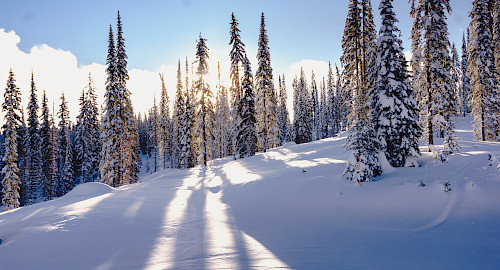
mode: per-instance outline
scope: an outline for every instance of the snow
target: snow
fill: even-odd
[[[471,118],[459,118],[456,125],[461,149],[445,163],[433,160],[426,147],[421,146],[423,156],[416,160],[420,167],[391,168],[373,181],[359,185],[341,178],[348,154],[344,152],[345,132],[338,137],[298,145],[290,144],[252,157],[238,160],[227,158],[211,161],[208,167],[198,167],[188,170],[169,169],[152,174],[141,174],[140,183],[115,188],[99,183],[81,184],[62,198],[0,213],[0,269],[368,269],[497,269],[500,264],[500,172],[497,168],[500,157],[500,143],[476,141],[472,139]],[[451,183],[451,192],[443,192],[445,180]],[[421,179],[426,187],[418,187]]]

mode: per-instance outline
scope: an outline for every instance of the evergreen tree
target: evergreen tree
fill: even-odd
[[[61,192],[61,196],[67,193],[73,189],[76,185],[76,181],[75,174],[73,166],[74,159],[73,150],[73,144],[71,139],[69,139],[65,150],[66,151],[63,169],[62,180],[61,185],[62,183]]]
[[[70,126],[69,113],[66,99],[64,93],[62,93],[61,102],[58,113],[59,119],[58,127],[56,160],[57,166],[57,175],[56,196],[59,197],[64,195],[64,180],[65,164],[67,159],[68,146],[70,139]]]
[[[244,75],[242,83],[244,92],[238,105],[238,121],[236,139],[236,149],[235,158],[242,158],[255,155],[257,139],[255,129],[255,109],[254,104],[252,74],[249,60],[245,57],[243,64],[244,66]]]
[[[17,147],[18,157],[19,177],[21,182],[20,197],[20,205],[22,206],[27,204],[28,192],[27,181],[28,171],[27,160],[28,162],[27,153],[27,128],[24,115],[24,111],[21,107],[20,110],[21,119],[19,122],[17,129],[18,138],[18,143]]]
[[[197,123],[196,132],[198,140],[198,159],[200,164],[207,165],[207,161],[211,159],[210,155],[213,145],[214,137],[213,133],[214,113],[214,107],[212,102],[213,96],[207,81],[205,79],[208,74],[208,49],[205,43],[206,39],[202,38],[200,33],[199,40],[197,46],[197,50],[196,54],[198,65],[197,71],[198,79],[195,83],[195,88],[199,96],[197,112]]]
[[[327,137],[328,135],[328,106],[325,82],[324,77],[320,85],[320,98],[319,127],[320,127],[319,132],[320,136],[319,139],[323,139]]]
[[[493,19],[493,24],[492,28],[493,32],[493,43],[494,53],[495,63],[497,74],[497,81],[500,81],[500,1],[496,0],[493,0],[493,9],[492,13]]]
[[[55,166],[55,157],[56,145],[54,144],[52,126],[52,120],[50,116],[47,96],[44,90],[42,101],[42,113],[41,117],[42,121],[40,128],[40,136],[41,140],[40,144],[42,159],[41,158],[42,166],[43,179],[42,188],[42,196],[44,200],[51,200],[55,193],[57,174],[57,170]]]
[[[240,64],[243,64],[245,51],[244,44],[241,40],[240,33],[241,32],[238,28],[238,24],[239,24],[234,15],[234,13],[231,14],[230,31],[230,41],[229,45],[233,45],[230,52],[231,65],[230,70],[230,75],[232,83],[231,92],[231,98],[232,100],[231,105],[235,108],[241,97],[243,93],[240,83]]]
[[[178,62],[177,78],[176,93],[174,103],[172,121],[172,149],[171,147],[172,155],[172,161],[173,159],[172,167],[176,168],[180,168],[181,147],[182,143],[181,139],[184,134],[181,134],[183,121],[183,117],[185,113],[185,108],[184,95],[182,90],[183,88],[183,84],[181,76],[181,72],[180,59]]]
[[[300,78],[294,86],[294,95],[296,98],[294,101],[296,110],[294,119],[295,141],[296,144],[306,143],[312,141],[312,124],[311,117],[312,113],[311,107],[309,103],[307,82],[306,81],[304,72],[302,68],[301,70]]]
[[[13,71],[10,69],[4,96],[4,102],[2,105],[2,110],[5,114],[5,124],[3,125],[3,129],[5,136],[3,161],[5,164],[2,170],[3,179],[2,180],[2,203],[8,210],[20,207],[20,192],[21,182],[18,175],[19,171],[18,164],[18,138],[17,131],[19,123],[21,119],[19,112],[21,104],[20,91],[16,85]]]
[[[270,55],[268,43],[268,38],[265,27],[265,22],[264,13],[262,13],[261,18],[260,32],[259,36],[257,57],[258,61],[258,68],[255,76],[256,90],[256,117],[257,147],[258,151],[265,151],[271,148],[277,147],[279,144],[277,118],[277,101],[273,81],[272,70],[270,62]]]
[[[158,108],[156,104],[156,97],[154,100],[153,107],[149,111],[148,123],[149,145],[149,151],[153,160],[153,167],[151,171],[153,173],[157,172],[158,167],[158,163],[159,135],[160,125],[158,117]]]
[[[181,141],[181,168],[191,168],[195,166],[194,149],[194,125],[195,107],[196,103],[193,91],[193,87],[189,88],[189,66],[186,58],[186,67],[185,71],[186,75],[185,82],[186,86],[185,93],[185,107],[182,119],[182,128],[181,132],[182,136]]]
[[[224,157],[230,155],[231,151],[230,149],[232,144],[230,121],[230,111],[228,103],[228,97],[226,87],[221,84],[220,68],[220,64],[218,64],[218,84],[216,88],[218,89],[217,93],[215,109],[215,123],[214,132],[216,148],[214,154],[214,158],[219,158]]]
[[[311,82],[311,100],[310,98],[311,104],[312,118],[312,140],[316,140],[320,139],[320,125],[319,127],[320,119],[320,113],[319,115],[320,110],[320,106],[318,98],[318,90],[315,78],[314,71],[312,71]]]
[[[378,176],[381,172],[378,158],[380,147],[378,140],[376,139],[375,132],[367,102],[367,94],[369,90],[374,85],[372,84],[374,70],[373,66],[374,60],[374,45],[376,34],[374,29],[373,18],[370,2],[366,0],[359,1],[355,0],[351,0],[349,4],[348,12],[342,40],[342,45],[343,53],[341,59],[344,69],[344,74],[347,84],[345,90],[352,94],[352,101],[350,119],[351,124],[346,144],[346,150],[351,150],[351,154],[344,172],[344,176],[351,180],[368,181],[373,177]],[[360,172],[356,173],[356,166],[360,166]]]
[[[120,14],[118,12],[117,23],[117,29],[116,48],[113,39],[113,33],[110,25],[108,45],[107,68],[106,72],[108,76],[106,83],[105,104],[102,121],[102,132],[101,136],[103,144],[101,154],[100,172],[102,181],[109,185],[115,187],[137,182],[138,162],[138,151],[139,141],[136,121],[134,115],[130,97],[130,92],[126,86],[126,81],[128,80],[127,61]]]
[[[467,42],[465,38],[465,34],[464,33],[462,44],[462,56],[460,68],[461,68],[461,74],[460,91],[459,89],[460,97],[460,110],[465,118],[465,113],[470,113],[470,105],[469,107],[470,99],[470,95],[471,89],[470,84],[470,80],[467,73],[468,65],[468,57]]]
[[[412,60],[413,80],[413,86],[417,91],[417,97],[419,104],[421,125],[423,126],[426,140],[429,146],[430,151],[434,142],[433,135],[435,131],[440,131],[439,135],[444,137],[445,129],[453,126],[452,116],[456,116],[456,101],[453,89],[453,83],[451,77],[451,61],[448,50],[450,46],[446,21],[446,16],[445,12],[451,13],[451,8],[448,0],[411,0],[411,15],[414,19],[412,30],[412,46],[413,56]]]
[[[399,28],[394,24],[398,21],[393,11],[392,0],[382,0],[379,7],[382,22],[377,43],[377,49],[376,68],[379,72],[376,81],[376,86],[368,92],[371,111],[376,131],[380,142],[380,146],[391,165],[396,167],[407,166],[418,166],[415,159],[420,154],[418,138],[422,134],[418,123],[418,111],[414,93],[409,84],[406,61],[403,51]]]
[[[167,163],[169,159],[172,163],[171,157],[171,153],[172,143],[171,139],[172,131],[169,104],[169,100],[164,80],[163,74],[160,74],[160,77],[162,86],[160,103],[159,112],[159,129],[158,133],[159,147],[159,154],[162,158],[163,164],[163,169],[167,169]]]
[[[328,137],[332,137],[336,135],[338,132],[338,123],[336,123],[337,116],[336,113],[336,106],[337,108],[335,93],[334,79],[331,65],[329,62],[329,68],[328,72],[326,88],[327,88],[327,106],[328,111],[327,115],[328,129]]]
[[[500,95],[498,79],[498,72],[495,66],[495,45],[493,42],[493,18],[491,10],[492,6],[490,0],[474,0],[473,7],[469,15],[471,18],[470,27],[470,38],[468,46],[468,56],[469,64],[467,74],[469,76],[472,93],[471,106],[474,119],[474,134],[476,139],[483,140],[500,141]]]
[[[28,173],[26,181],[27,191],[27,204],[32,204],[38,202],[42,197],[42,183],[43,179],[41,158],[39,125],[38,116],[38,107],[36,91],[37,91],[32,72],[31,81],[31,85],[30,96],[28,104],[28,114],[27,145],[27,167]]]
[[[289,117],[289,114],[287,106],[287,97],[285,77],[284,75],[281,77],[279,77],[279,86],[278,109],[278,119],[279,133],[279,137],[281,144],[282,144],[291,140],[288,135],[289,131],[289,126],[291,125]]]

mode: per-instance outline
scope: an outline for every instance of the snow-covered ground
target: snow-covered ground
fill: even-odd
[[[214,161],[207,168],[199,167],[188,170],[167,170],[141,177],[141,183],[115,189],[99,183],[82,184],[62,198],[6,212],[0,213],[0,269],[274,269],[278,268],[303,269],[500,269],[500,172],[498,168],[500,159],[500,143],[473,141],[470,118],[460,118],[456,124],[462,152],[451,157],[448,163],[433,162],[431,154],[424,151],[417,168],[397,168],[387,171],[375,181],[358,185],[341,177],[347,155],[343,149],[345,135],[301,145],[289,145],[245,159],[235,161],[228,158]],[[443,192],[444,181],[451,182],[451,192]],[[427,186],[419,188],[420,179]]]

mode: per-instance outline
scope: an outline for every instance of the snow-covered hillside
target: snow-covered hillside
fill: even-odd
[[[471,118],[460,119],[456,127],[462,152],[451,157],[448,163],[433,162],[431,154],[424,151],[417,168],[399,168],[388,170],[375,181],[358,185],[341,177],[347,155],[343,149],[345,135],[301,145],[289,145],[242,160],[215,160],[207,168],[199,167],[189,170],[168,170],[142,177],[140,183],[115,189],[99,183],[82,184],[62,198],[6,212],[0,213],[0,269],[274,269],[278,268],[303,269],[498,269],[500,265],[500,197],[500,143],[479,142],[472,139]],[[444,181],[451,182],[451,192],[443,192]],[[421,179],[426,187],[418,186]]]

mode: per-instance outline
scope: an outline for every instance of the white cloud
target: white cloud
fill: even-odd
[[[14,31],[8,32],[0,28],[0,78],[0,82],[6,82],[9,69],[12,68],[16,76],[17,85],[22,90],[22,106],[26,107],[29,95],[31,70],[33,73],[38,92],[39,103],[44,89],[50,101],[55,100],[56,111],[60,101],[61,92],[65,93],[69,106],[71,116],[74,121],[79,109],[78,100],[82,91],[88,85],[88,74],[91,73],[98,97],[98,103],[102,104],[105,90],[104,86],[106,78],[105,65],[95,63],[88,65],[79,65],[76,56],[70,52],[59,49],[55,49],[45,44],[35,46],[27,53],[20,50],[18,46],[21,39]],[[162,65],[158,70],[154,71],[139,69],[129,69],[129,75],[130,79],[127,84],[128,88],[131,92],[131,97],[135,112],[145,113],[152,106],[154,95],[159,103],[161,88],[159,73],[165,74],[166,86],[170,101],[171,111],[173,101],[175,97],[175,89],[177,81],[177,64],[173,65]],[[328,62],[313,60],[303,60],[291,65],[285,75],[288,95],[288,104],[291,115],[292,94],[293,90],[291,86],[295,75],[300,75],[300,67],[304,69],[309,84],[311,79],[311,71],[314,70],[318,87],[323,77],[328,75]],[[217,84],[217,64],[220,58],[222,84],[230,86],[229,70],[230,62],[227,56],[214,53],[209,60],[210,71],[208,80],[214,92]],[[185,59],[181,59],[181,70],[184,81]],[[256,70],[256,65],[252,65],[254,75]],[[274,73],[276,82],[279,74]],[[194,59],[188,59],[191,63]]]

